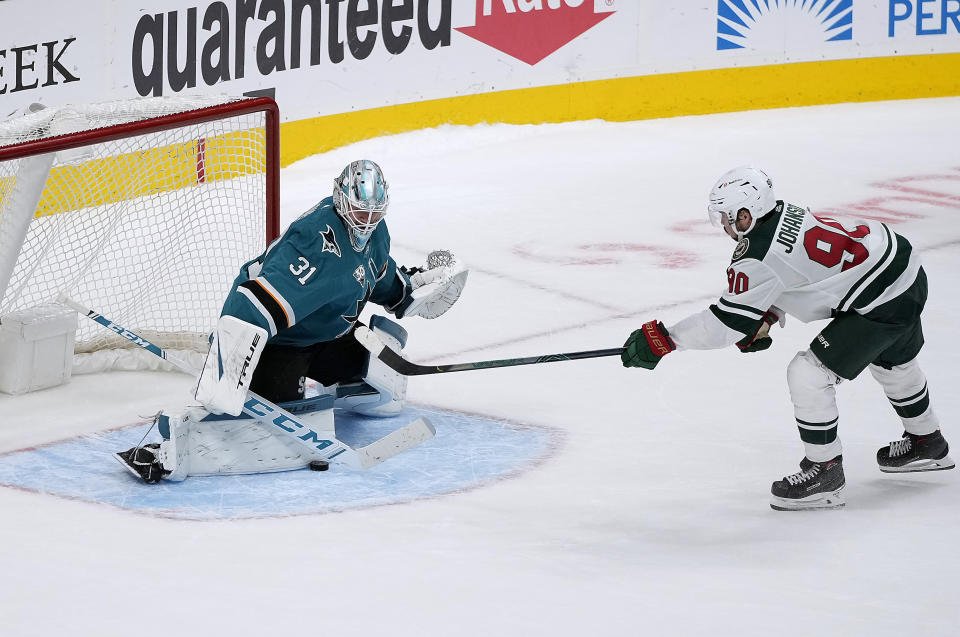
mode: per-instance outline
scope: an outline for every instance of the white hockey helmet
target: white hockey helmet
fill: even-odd
[[[379,166],[375,162],[368,160],[358,160],[350,162],[334,181],[333,199],[336,211],[348,228],[353,248],[358,251],[362,250],[371,235],[385,215],[389,204],[388,185]]]
[[[725,172],[712,188],[709,196],[708,215],[713,225],[720,227],[728,226],[741,236],[750,232],[760,218],[773,211],[777,201],[772,188],[772,179],[761,169],[751,166],[741,166]],[[750,226],[742,232],[736,229],[737,214],[742,208],[750,212],[752,219]]]

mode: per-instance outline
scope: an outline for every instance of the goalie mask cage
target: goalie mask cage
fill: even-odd
[[[205,352],[228,290],[241,264],[257,255],[278,235],[279,113],[271,98],[184,97],[176,96],[44,109],[0,123],[0,316],[53,302],[65,293],[167,349]],[[77,331],[76,353],[128,347],[129,343],[91,322],[81,321]]]

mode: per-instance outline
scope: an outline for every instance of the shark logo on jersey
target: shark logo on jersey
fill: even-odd
[[[342,256],[339,246],[336,240],[334,231],[328,223],[326,231],[320,231],[323,241],[322,252],[330,252],[334,254],[339,258]]]
[[[353,276],[362,287],[366,284],[366,280],[365,275],[366,271],[364,266],[360,264],[353,273]]]
[[[738,243],[732,256],[732,260],[736,260],[742,257],[746,253],[749,248],[750,243],[749,238],[743,237]]]

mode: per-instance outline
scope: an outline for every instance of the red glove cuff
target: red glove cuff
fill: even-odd
[[[642,325],[642,331],[652,352],[657,356],[661,357],[675,350],[676,346],[661,322],[655,321],[651,321]]]

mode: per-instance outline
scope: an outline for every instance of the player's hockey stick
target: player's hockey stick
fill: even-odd
[[[402,375],[411,376],[525,365],[621,355],[625,348],[602,349],[565,353],[540,355],[521,358],[504,359],[430,366],[412,363],[390,348],[365,326],[359,326],[354,333],[356,338],[371,354]]]
[[[355,469],[366,469],[378,464],[403,451],[432,438],[437,432],[428,419],[420,418],[361,448],[354,448],[325,432],[317,433],[295,416],[281,407],[249,390],[242,412],[244,412],[279,435],[309,450],[312,459],[325,460]],[[57,301],[116,333],[138,346],[165,360],[186,373],[196,373],[190,366],[171,353],[65,296],[61,296]]]

